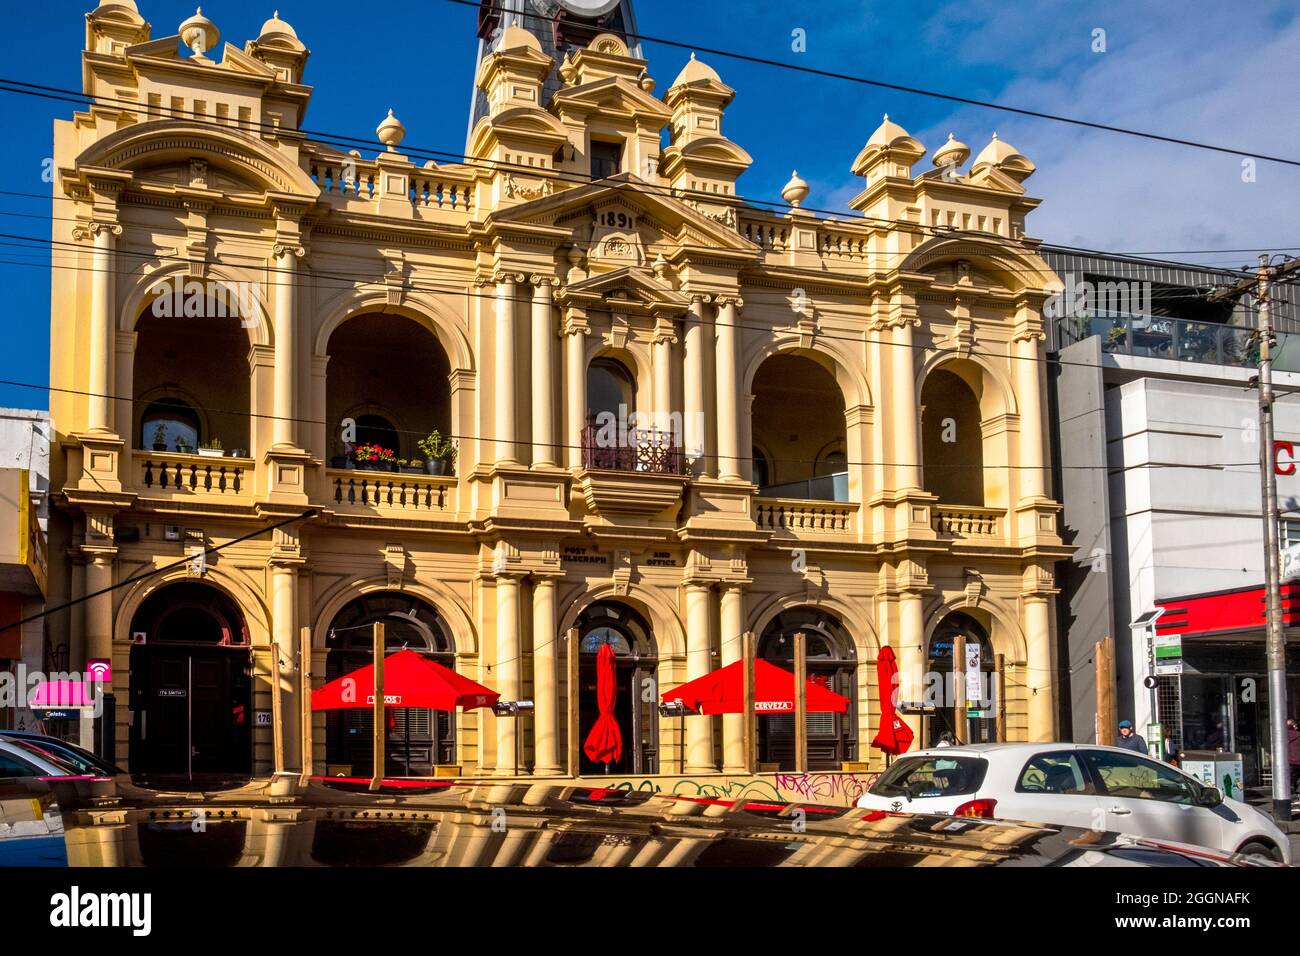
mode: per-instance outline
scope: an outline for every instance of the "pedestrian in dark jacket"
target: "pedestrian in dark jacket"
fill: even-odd
[[[1143,754],[1148,754],[1148,746],[1143,737],[1135,732],[1132,722],[1126,719],[1119,722],[1119,738],[1116,746]]]

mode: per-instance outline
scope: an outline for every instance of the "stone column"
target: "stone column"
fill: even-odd
[[[921,491],[921,480],[918,464],[920,460],[918,428],[919,409],[915,378],[915,364],[913,352],[913,327],[920,322],[914,315],[914,305],[893,323],[892,374],[891,398],[898,413],[889,416],[894,424],[894,438],[892,459],[895,463],[895,491]]]
[[[1028,738],[1031,742],[1052,741],[1056,739],[1056,710],[1053,690],[1055,674],[1050,624],[1049,595],[1042,593],[1022,594],[1022,622],[1027,644],[1026,679]]]
[[[685,319],[684,327],[683,412],[683,446],[687,458],[695,458],[694,475],[707,474],[705,450],[705,357],[704,348],[705,326],[704,308],[708,298],[699,294],[691,297],[690,310]]]
[[[297,601],[298,563],[294,560],[280,561],[272,559],[271,567],[273,659],[273,673],[280,689],[281,739],[283,743],[284,765],[273,768],[277,771],[301,768],[301,739],[299,715],[301,707],[295,675],[298,664],[298,634],[296,617]]]
[[[520,582],[518,574],[497,574],[496,580],[497,620],[496,656],[494,689],[500,693],[502,701],[517,701],[520,694],[520,615],[519,602]],[[495,776],[511,776],[515,774],[517,717],[496,717],[496,743]],[[524,772],[521,759],[519,773]]]
[[[110,370],[115,346],[113,294],[116,263],[115,254],[116,237],[122,233],[122,227],[114,222],[97,221],[77,230],[76,238],[92,238],[90,323],[88,349],[89,355],[88,396],[88,429],[93,432],[111,433],[113,429]]]
[[[273,448],[288,449],[297,447],[297,353],[298,341],[296,307],[296,261],[304,255],[304,249],[301,245],[285,242],[276,244],[273,251],[275,269],[273,273],[274,295],[274,403]]]
[[[710,585],[703,583],[687,583],[686,588],[687,648],[687,682],[710,673]],[[718,769],[713,757],[712,732],[714,718],[710,716],[696,715],[686,717],[684,721],[687,736],[685,770],[687,774],[712,772]]]
[[[515,303],[517,284],[524,277],[511,273],[498,273],[495,278],[495,337],[494,402],[495,460],[496,464],[515,465],[519,464],[519,454],[516,442],[516,380]]]
[[[570,469],[581,467],[582,461],[581,443],[587,408],[587,395],[586,338],[590,330],[585,313],[581,310],[570,308],[564,324],[565,346],[565,359],[564,382],[566,405],[564,442],[566,449],[565,461]]]
[[[716,381],[717,405],[718,474],[720,478],[736,480],[741,478],[740,417],[740,348],[739,309],[744,304],[736,297],[719,298],[716,322]]]
[[[912,591],[904,591],[899,596],[899,646],[897,650],[900,672],[899,701],[917,701],[922,700],[927,659],[922,611],[922,594]],[[925,745],[921,738],[921,719],[919,715],[902,715],[905,721],[914,732],[917,740],[912,749],[919,749]]]
[[[1017,326],[1014,338],[1014,377],[1020,417],[1019,443],[1021,468],[1019,472],[1020,499],[1043,497],[1046,488],[1044,465],[1043,428],[1040,387],[1042,364],[1039,344],[1044,338],[1038,313],[1025,301],[1017,303]]]
[[[672,321],[662,318],[657,321],[654,333],[652,358],[654,387],[654,416],[653,423],[656,429],[664,432],[669,428],[673,409],[672,392],[672,368],[674,360],[673,347],[678,340]],[[681,434],[674,436],[679,443],[682,438]]]
[[[112,659],[113,614],[112,593],[101,593],[112,586],[115,549],[94,549],[86,551],[88,560],[85,573],[86,595],[93,595],[86,600],[85,625],[85,658],[99,658]],[[106,693],[111,689],[105,686]]]
[[[724,667],[742,659],[743,653],[744,607],[744,585],[733,583],[722,584],[720,610],[720,664]],[[723,714],[723,770],[727,773],[740,774],[745,772],[744,735],[744,720],[742,714]]]
[[[553,373],[555,366],[556,333],[553,318],[551,277],[533,275],[531,281],[533,290],[531,326],[532,340],[531,390],[532,402],[532,467],[553,467],[560,461],[555,442],[555,400],[557,388]]]
[[[535,577],[533,591],[533,652],[534,744],[534,773],[553,775],[561,773],[558,739],[559,728],[558,659],[558,636],[556,628],[555,607],[556,580],[550,577]]]

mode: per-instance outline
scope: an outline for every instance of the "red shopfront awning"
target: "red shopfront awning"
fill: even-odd
[[[662,694],[663,702],[680,700],[689,708],[699,714],[743,713],[744,709],[743,661],[738,661]],[[754,663],[755,685],[755,713],[760,714],[794,713],[795,675],[763,659],[756,659]],[[846,712],[849,702],[847,698],[811,681],[806,681],[806,708],[808,713]]]
[[[1153,602],[1165,611],[1156,623],[1156,634],[1193,636],[1226,635],[1235,632],[1262,630],[1266,627],[1266,599],[1264,587],[1259,586],[1162,599]],[[1284,626],[1290,627],[1300,623],[1300,582],[1288,581],[1282,583],[1280,589]]]
[[[385,707],[426,708],[447,711],[493,706],[499,699],[499,694],[411,650],[403,650],[384,658],[384,687]],[[370,664],[326,684],[312,693],[312,710],[374,707],[374,665]]]

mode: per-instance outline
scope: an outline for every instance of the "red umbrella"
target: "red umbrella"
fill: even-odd
[[[616,692],[615,655],[609,644],[602,644],[597,655],[597,699],[599,715],[584,744],[584,751],[590,760],[608,765],[620,759],[623,746],[621,731],[613,714]]]
[[[700,714],[743,713],[744,709],[743,661],[737,661],[662,694],[663,701],[681,700],[688,708]],[[795,675],[763,659],[755,659],[755,713],[794,713]],[[806,682],[806,712],[846,712],[849,702],[847,698],[810,680]]]
[[[384,694],[386,707],[425,708],[447,711],[493,706],[499,698],[499,694],[411,650],[403,650],[384,658]],[[373,662],[327,684],[312,692],[312,710],[324,710],[346,708],[372,708],[374,704],[374,667]]]
[[[877,661],[878,691],[881,713],[878,732],[871,744],[887,753],[896,755],[906,751],[914,740],[913,730],[895,713],[893,694],[897,683],[898,667],[894,653],[888,645],[881,648]]]

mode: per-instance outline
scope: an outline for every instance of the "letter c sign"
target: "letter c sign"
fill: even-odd
[[[1275,440],[1273,452],[1275,475],[1290,476],[1297,472],[1293,442],[1287,441]],[[1288,459],[1285,465],[1280,461],[1280,457],[1284,451]]]

